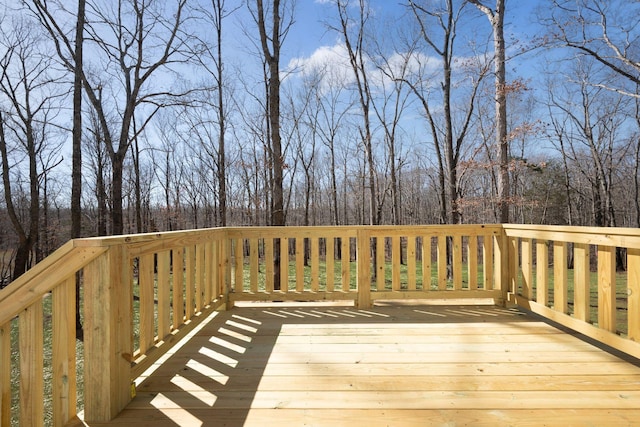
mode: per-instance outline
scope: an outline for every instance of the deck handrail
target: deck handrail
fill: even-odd
[[[640,275],[640,229],[623,228],[546,226],[508,224],[503,226],[508,243],[509,258],[508,299],[516,304],[579,332],[604,344],[640,358]],[[626,264],[623,271],[617,271],[620,263]],[[573,272],[573,279],[569,280],[569,271]],[[569,260],[573,261],[573,268],[569,268]]]
[[[75,292],[76,272],[82,277],[85,331],[84,356],[85,377],[84,384],[84,416],[87,421],[108,421],[117,415],[132,398],[132,381],[214,310],[230,308],[239,301],[261,301],[352,300],[357,307],[366,308],[380,300],[437,298],[441,299],[488,298],[500,304],[510,301],[640,358],[640,242],[640,230],[630,229],[512,225],[433,225],[423,226],[263,227],[232,227],[81,239],[70,241],[0,292],[0,425],[9,425],[12,415],[24,425],[43,425],[43,317],[51,315],[53,339],[51,387],[53,391],[53,425],[63,425],[76,416]],[[622,335],[616,330],[615,285],[615,254],[619,247],[626,251],[628,290],[628,324]],[[597,322],[590,317],[589,252],[598,256],[598,287]],[[20,353],[20,413],[12,414],[12,353]],[[573,282],[575,290],[569,299],[567,260],[572,253],[575,265]],[[12,343],[12,328],[20,329],[18,343]],[[49,294],[51,308],[44,309]],[[549,281],[549,264],[554,265]]]

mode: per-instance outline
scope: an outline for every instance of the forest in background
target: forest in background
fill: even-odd
[[[242,225],[442,224],[511,222],[524,223],[640,227],[639,185],[640,151],[640,101],[639,2],[615,0],[542,0],[529,18],[537,33],[523,40],[510,15],[513,2],[498,0],[403,0],[391,9],[374,0],[315,0],[319,20],[336,43],[320,47],[309,57],[295,57],[298,11],[295,0],[24,0],[19,2],[3,0],[0,9],[0,148],[4,197],[0,198],[0,284],[4,285],[72,237]]]

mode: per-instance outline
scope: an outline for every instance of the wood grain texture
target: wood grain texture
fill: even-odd
[[[9,322],[0,326],[0,425],[10,425],[11,415],[11,322]]]
[[[404,305],[361,309],[349,306],[250,303],[216,315],[184,345],[142,378],[136,399],[114,420],[100,425],[143,425],[155,426],[200,425],[255,426],[277,423],[281,426],[318,425],[412,426],[430,424],[443,425],[630,425],[640,417],[640,368],[516,309],[487,306]]]

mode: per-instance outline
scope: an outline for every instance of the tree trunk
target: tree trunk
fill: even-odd
[[[78,5],[76,29],[75,44],[73,102],[72,156],[72,178],[71,201],[71,238],[76,238],[81,237],[81,220],[82,216],[81,211],[82,177],[82,78],[83,56],[84,22],[85,18],[85,0],[78,0]]]
[[[268,37],[265,19],[265,13],[262,0],[256,0],[257,12],[257,21],[263,54],[268,70],[267,100],[268,104],[268,120],[270,131],[270,142],[269,153],[271,158],[272,188],[272,206],[270,218],[270,224],[274,226],[285,226],[283,179],[283,160],[280,129],[280,73],[279,68],[281,41],[281,19],[280,0],[272,0],[272,14],[271,18],[272,32]],[[280,239],[274,239],[274,289],[280,290]]]
[[[499,170],[497,184],[497,192],[500,223],[509,223],[510,188],[509,165],[509,141],[507,131],[507,103],[506,64],[504,30],[505,0],[496,0],[496,6],[495,11],[480,3],[480,0],[468,0],[486,15],[490,22],[493,29],[495,85],[495,95],[496,145],[499,156]]]
[[[82,215],[81,208],[82,186],[82,96],[83,50],[85,15],[85,0],[78,0],[78,5],[75,38],[74,76],[73,99],[73,118],[72,141],[72,178],[71,201],[71,238],[77,238],[81,237],[82,231]],[[76,298],[75,304],[76,308],[76,338],[83,339],[83,327],[81,317],[81,303],[80,299],[81,291],[81,276],[78,272],[75,276]]]
[[[111,201],[112,207],[111,215],[112,235],[121,235],[124,233],[123,212],[123,170],[124,156],[117,155],[112,157],[112,183],[111,181],[112,189],[111,195],[112,199]]]

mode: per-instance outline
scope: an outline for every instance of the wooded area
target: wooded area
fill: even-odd
[[[640,3],[617,0],[543,0],[529,18],[536,35],[522,40],[523,30],[514,25],[513,5],[502,0],[407,0],[390,10],[385,0],[322,0],[313,5],[324,28],[335,40],[334,46],[321,46],[308,58],[296,57],[299,13],[295,0],[81,0],[71,3],[61,0],[0,1],[0,148],[4,192],[0,204],[0,287],[72,237],[198,228],[225,225],[307,225],[475,223],[503,222],[640,227],[639,177],[640,159],[640,65],[637,48]]]

